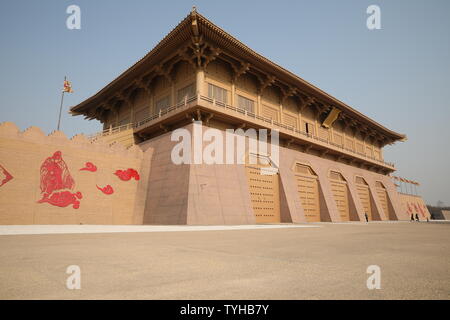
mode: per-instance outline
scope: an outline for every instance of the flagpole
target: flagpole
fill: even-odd
[[[60,105],[58,121],[57,130],[58,132],[60,129],[60,125],[62,109],[64,97],[65,90],[63,89],[61,97],[61,101]],[[66,75],[64,78],[64,83],[66,80]]]

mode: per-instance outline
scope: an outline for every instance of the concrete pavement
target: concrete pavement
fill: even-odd
[[[346,224],[318,224],[319,228],[263,228],[239,230],[219,230],[188,232],[162,232],[14,235],[0,236],[0,299],[255,299],[450,299],[450,224],[400,223]],[[78,265],[81,270],[81,290],[66,289],[66,268],[70,265]],[[366,284],[368,276],[366,272],[368,265],[378,265],[381,269],[381,290],[368,290]]]

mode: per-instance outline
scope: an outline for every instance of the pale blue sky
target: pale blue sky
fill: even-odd
[[[66,96],[65,110],[95,93],[143,56],[186,16],[194,4],[198,7],[198,11],[228,32],[258,52],[395,131],[408,134],[409,141],[385,148],[385,159],[396,164],[399,175],[422,182],[420,192],[429,203],[435,204],[439,199],[450,205],[449,133],[450,69],[450,1],[442,0],[424,1],[420,0],[372,1],[361,0],[321,1],[238,1],[190,0],[166,1],[131,0],[127,1],[85,0],[61,1],[52,0],[32,1],[17,0],[0,2],[0,121],[14,121],[22,130],[34,124],[49,134],[56,126],[62,80],[66,74],[72,82],[75,93]],[[79,132],[90,133],[100,130],[99,123],[63,113],[62,129],[69,137]],[[382,30],[369,31],[366,27],[366,8],[372,4],[380,5],[382,15]],[[82,30],[67,30],[65,22],[67,17],[66,8],[72,4],[80,5],[82,14]]]

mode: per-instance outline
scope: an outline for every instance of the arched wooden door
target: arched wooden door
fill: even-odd
[[[367,213],[369,222],[373,220],[373,217],[371,205],[370,192],[369,187],[367,183],[364,179],[364,178],[358,176],[355,178],[357,193],[359,198],[362,206],[363,206],[364,213]]]
[[[389,209],[388,197],[386,189],[383,184],[379,181],[377,181],[376,184],[376,192],[381,205],[383,211],[385,215],[386,219],[390,219],[391,215],[391,213]]]
[[[315,173],[309,166],[297,163],[295,167],[295,174],[298,194],[303,208],[305,217],[307,222],[321,222],[320,213],[319,188],[318,177]]]
[[[246,171],[252,205],[256,220],[256,223],[280,223],[280,204],[279,181],[279,175],[275,167],[273,167],[269,157],[253,154],[249,154],[246,159]]]
[[[340,218],[341,216],[341,221],[349,221],[350,219],[349,211],[348,190],[346,181],[340,173],[335,171],[331,171],[329,177],[330,178],[331,190],[339,212]]]

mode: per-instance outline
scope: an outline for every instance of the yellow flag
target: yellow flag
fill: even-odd
[[[66,80],[64,80],[63,92],[73,93],[71,82],[70,82]]]

